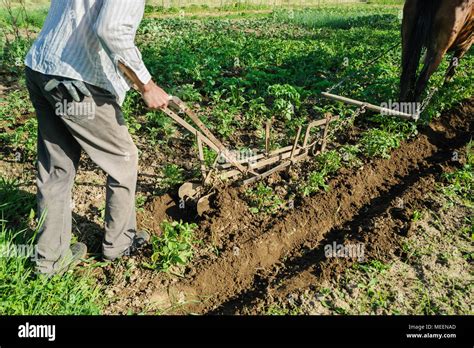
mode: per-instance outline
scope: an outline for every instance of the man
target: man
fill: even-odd
[[[126,93],[132,85],[139,89],[147,106],[152,109],[159,109],[167,106],[169,95],[154,83],[134,43],[136,32],[144,13],[145,0],[53,0],[43,28],[26,58],[26,77],[28,90],[38,118],[38,165],[37,182],[38,214],[46,216],[37,240],[37,271],[48,275],[62,273],[76,264],[86,255],[86,246],[80,242],[71,246],[72,217],[71,213],[72,201],[71,192],[82,149],[107,174],[105,224],[105,237],[103,243],[103,257],[107,260],[114,260],[128,253],[150,237],[145,233],[136,233],[135,192],[137,176],[138,152],[129,134],[120,108]]]

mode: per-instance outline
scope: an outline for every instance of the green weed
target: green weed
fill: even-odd
[[[316,171],[311,173],[305,183],[300,187],[300,191],[304,198],[305,197],[309,196],[312,194],[321,190],[321,189],[325,191],[329,191],[329,185],[326,184],[326,173],[318,171]]]
[[[163,167],[162,173],[163,177],[162,184],[168,187],[172,187],[180,184],[184,181],[184,177],[182,168],[181,168],[175,164],[168,164]]]
[[[136,196],[135,203],[136,201],[135,205],[138,212],[142,212],[144,211],[144,207],[147,200],[147,198],[146,196],[141,194],[137,194]]]
[[[288,308],[284,308],[274,304],[267,309],[265,315],[280,316],[291,316],[300,315],[302,311],[298,308],[294,306],[290,309]]]
[[[341,166],[341,157],[336,150],[332,150],[323,153],[316,157],[317,168],[318,169],[310,173],[306,181],[301,185],[300,184],[299,190],[303,197],[306,197],[312,194],[321,190],[328,191],[330,186],[326,182],[327,178],[332,174],[338,171]]]
[[[172,222],[164,221],[161,226],[162,232],[161,236],[152,235],[151,242],[153,253],[151,257],[151,263],[146,263],[145,266],[149,268],[161,271],[166,272],[176,268],[180,269],[184,266],[192,259],[194,252],[194,247],[197,241],[194,236],[194,231],[198,225],[174,221]]]
[[[347,166],[352,168],[355,167],[359,167],[363,165],[362,161],[359,157],[361,153],[359,146],[355,145],[344,145],[339,149],[339,153],[341,157],[342,162]]]
[[[382,273],[391,268],[390,264],[386,264],[379,260],[371,260],[371,261],[364,263],[358,263],[354,264],[353,268],[357,270],[361,270],[368,274],[378,273]]]
[[[423,217],[423,213],[417,210],[414,210],[412,214],[412,216],[411,220],[414,222],[420,221]]]
[[[341,165],[341,157],[337,151],[335,150],[330,150],[332,151],[327,151],[323,153],[316,157],[316,161],[318,164],[319,170],[320,170],[324,173],[328,174],[332,174],[336,172],[340,169]]]
[[[177,129],[172,119],[168,116],[162,112],[150,112],[145,115],[147,121],[146,123],[147,139],[152,146],[165,143],[176,133]]]
[[[250,211],[255,214],[260,213],[266,213],[273,214],[283,207],[283,202],[274,191],[271,187],[265,185],[264,183],[260,182],[255,188],[247,190],[246,196],[249,201]]]
[[[296,89],[296,88],[288,84],[276,84],[268,87],[268,95],[272,98],[273,102],[273,111],[278,115],[279,115],[288,121],[291,120],[294,115],[296,110],[300,107],[301,103],[301,97],[300,93]]]
[[[400,147],[400,136],[380,129],[371,129],[365,132],[364,132],[360,140],[361,147],[364,154],[369,157],[375,157],[390,158],[390,154],[391,150]]]
[[[467,145],[466,154],[466,163],[462,168],[451,173],[444,173],[443,176],[447,184],[447,185],[443,187],[443,191],[446,195],[451,196],[458,196],[468,201],[473,202],[474,200],[474,155],[473,146],[474,142],[472,141]]]

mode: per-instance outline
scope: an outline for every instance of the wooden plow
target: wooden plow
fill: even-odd
[[[265,129],[265,149],[252,153],[244,158],[231,151],[219,141],[190,108],[177,97],[170,97],[169,107],[162,110],[176,122],[193,134],[196,138],[201,166],[202,181],[196,182],[186,182],[179,189],[178,194],[180,199],[188,204],[196,205],[198,214],[201,215],[210,208],[210,198],[216,191],[216,187],[219,182],[240,180],[244,185],[250,184],[290,167],[291,165],[323,152],[326,148],[331,123],[339,118],[328,113],[324,119],[313,121],[307,125],[303,133],[303,127],[300,126],[291,145],[270,151],[271,127],[271,122],[267,122]],[[206,145],[216,153],[217,157],[213,164],[210,168],[205,164],[203,146]],[[185,114],[195,124],[192,125],[179,115]],[[313,134],[315,128],[321,128],[320,132]]]

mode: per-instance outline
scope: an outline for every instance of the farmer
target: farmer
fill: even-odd
[[[71,192],[82,149],[107,175],[106,191],[105,234],[102,247],[104,260],[114,260],[133,251],[150,238],[145,232],[136,232],[135,193],[137,176],[138,152],[127,129],[121,109],[127,91],[134,85],[141,93],[145,103],[151,109],[159,109],[167,106],[169,95],[154,83],[134,42],[136,31],[143,16],[145,0],[52,0],[48,16],[42,30],[26,58],[26,79],[30,97],[36,111],[38,122],[38,162],[37,185],[38,215],[45,214],[45,219],[38,236],[36,266],[39,273],[50,275],[64,272],[80,262],[88,250],[82,242],[71,245],[72,213],[72,201]]]

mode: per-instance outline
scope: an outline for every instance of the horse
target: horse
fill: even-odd
[[[445,77],[445,84],[450,82],[453,78],[460,60],[468,52],[474,41],[474,0],[406,0],[403,11],[402,34],[402,71],[400,85],[400,101],[405,102],[419,102],[433,73],[439,68],[445,54],[452,51],[453,55]],[[423,68],[418,75],[418,69],[422,53],[426,47],[426,54]]]

